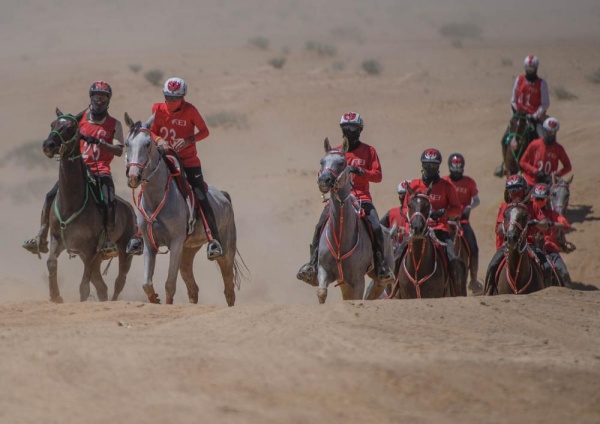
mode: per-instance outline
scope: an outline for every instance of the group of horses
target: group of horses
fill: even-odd
[[[405,252],[400,252],[396,237],[391,237],[398,228],[384,229],[384,258],[388,264],[394,264],[395,281],[379,281],[373,268],[371,235],[361,216],[361,207],[352,194],[351,179],[345,156],[349,146],[346,139],[340,149],[333,149],[326,138],[324,144],[326,154],[322,159],[318,182],[319,191],[330,194],[329,218],[320,238],[317,275],[319,303],[325,303],[330,283],[340,286],[343,300],[392,297],[405,299],[462,296],[467,296],[466,275],[459,282],[451,278],[443,247],[429,225],[432,209],[428,191],[424,193],[409,191],[407,214],[408,230]],[[165,152],[156,146],[150,132],[153,116],[146,122],[134,121],[125,113],[125,122],[130,130],[125,141],[127,182],[133,193],[133,206],[118,196],[116,202],[115,224],[109,235],[118,248],[119,271],[115,281],[112,300],[116,300],[123,289],[133,258],[127,251],[128,242],[139,230],[144,240],[144,290],[150,302],[161,303],[152,283],[157,254],[169,252],[169,268],[165,286],[166,304],[173,303],[178,271],[185,282],[189,301],[197,304],[199,290],[193,271],[194,256],[208,240],[203,224],[192,226],[194,209],[178,188],[172,169],[164,159]],[[80,284],[80,301],[86,301],[90,295],[90,282],[94,285],[99,301],[108,300],[108,290],[100,270],[103,257],[99,248],[104,229],[101,209],[97,206],[96,181],[88,176],[79,148],[79,122],[84,112],[75,115],[65,114],[56,108],[57,119],[51,123],[51,130],[43,144],[43,152],[48,158],[59,157],[59,188],[49,220],[50,240],[48,261],[50,301],[62,303],[57,277],[57,259],[64,250],[82,260],[84,269]],[[508,254],[498,274],[498,293],[526,293],[542,288],[536,269],[526,253],[527,212],[522,204],[513,204],[506,210],[504,226]],[[235,288],[245,276],[246,267],[238,252],[233,206],[229,194],[209,185],[208,197],[215,214],[224,255],[216,259],[223,278],[225,299],[229,307],[235,304]],[[552,185],[552,206],[562,214],[568,205],[569,181],[559,180]],[[452,223],[455,251],[468,270],[472,259],[466,241],[461,237],[460,221]],[[522,133],[516,127],[512,132],[518,150]],[[372,279],[365,291],[365,275]],[[507,154],[518,163],[517,156]]]

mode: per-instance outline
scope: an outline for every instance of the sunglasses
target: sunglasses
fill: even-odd
[[[346,125],[341,127],[343,131],[354,132],[359,130],[359,127],[355,126]]]
[[[99,101],[107,101],[109,100],[109,96],[105,94],[95,94],[91,96],[91,99],[96,102]]]
[[[523,188],[521,187],[513,187],[506,189],[509,191],[507,192],[514,193],[519,192],[523,190]]]
[[[183,98],[179,96],[165,96],[165,101],[172,102],[176,102],[181,100]]]

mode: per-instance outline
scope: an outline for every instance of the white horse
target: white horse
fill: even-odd
[[[155,145],[149,129],[154,121],[154,114],[146,123],[134,122],[125,112],[125,122],[130,129],[125,143],[127,150],[127,170],[128,184],[134,191],[137,221],[144,240],[144,290],[151,303],[161,303],[154,289],[152,280],[154,272],[156,257],[160,247],[165,246],[170,252],[169,270],[165,287],[167,305],[173,303],[176,287],[177,273],[179,270],[187,287],[189,302],[198,303],[198,289],[193,272],[193,263],[195,255],[208,240],[201,221],[196,224],[193,232],[189,234],[191,212],[186,200],[178,188],[172,174],[164,160],[162,151]],[[236,246],[236,229],[230,196],[214,187],[209,185],[207,194],[215,215],[224,255],[216,259],[221,271],[225,289],[224,293],[228,305],[233,307],[235,300],[234,286],[239,286],[244,275],[240,265],[246,270]],[[140,190],[136,202],[135,191],[139,186]]]

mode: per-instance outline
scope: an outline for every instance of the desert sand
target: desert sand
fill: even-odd
[[[600,8],[596,1],[393,1],[179,1],[164,3],[59,0],[47,2],[4,1],[0,18],[0,122],[6,151],[0,161],[0,199],[2,203],[0,277],[0,423],[201,422],[262,423],[476,423],[599,423],[600,419],[600,261],[596,239],[600,229],[597,162],[600,94]],[[396,184],[420,175],[419,155],[426,147],[439,147],[444,157],[459,151],[466,157],[466,173],[477,180],[482,204],[470,215],[480,246],[480,279],[494,251],[493,227],[504,183],[491,173],[499,161],[499,141],[510,115],[510,90],[527,54],[540,56],[540,74],[551,88],[550,114],[562,122],[558,137],[572,160],[574,178],[568,215],[575,229],[568,237],[578,249],[564,258],[575,284],[574,290],[551,288],[532,295],[408,301],[342,302],[339,290],[331,288],[326,305],[317,305],[316,289],[295,279],[296,270],[308,259],[308,245],[323,203],[315,182],[324,138],[340,142],[339,116],[352,109],[365,118],[363,141],[376,147],[382,163],[384,181],[371,187],[380,216],[397,203]],[[63,254],[59,261],[59,282],[65,305],[49,303],[46,265],[19,245],[37,232],[41,202],[57,177],[58,164],[40,152],[56,107],[73,114],[87,107],[90,83],[101,78],[113,86],[110,114],[122,120],[125,110],[135,119],[146,119],[154,102],[162,101],[161,87],[144,76],[151,69],[163,72],[160,83],[170,76],[183,77],[191,88],[187,97],[207,119],[212,135],[197,146],[207,180],[233,196],[240,251],[251,273],[238,292],[236,306],[227,309],[219,273],[201,251],[194,266],[200,289],[200,305],[190,305],[180,280],[174,306],[149,305],[142,290],[143,260],[136,257],[120,301],[79,303],[80,262]],[[124,177],[125,158],[116,158],[112,167],[118,194],[131,199]],[[482,31],[474,36],[442,36],[442,27],[456,22]],[[163,300],[167,260],[160,257],[154,282]],[[379,75],[368,74],[361,64],[370,59],[382,66]],[[559,100],[557,86],[577,96],[573,100]],[[106,278],[110,293],[116,272],[112,266]],[[271,65],[272,59],[286,59],[280,70]]]

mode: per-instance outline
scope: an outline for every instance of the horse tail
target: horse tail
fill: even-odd
[[[228,192],[221,190],[221,193],[226,197],[228,201],[232,204],[232,202],[230,194]]]
[[[236,247],[236,254],[233,263],[234,285],[239,289],[242,281],[250,281],[249,276],[250,272],[241,255],[238,249]]]

